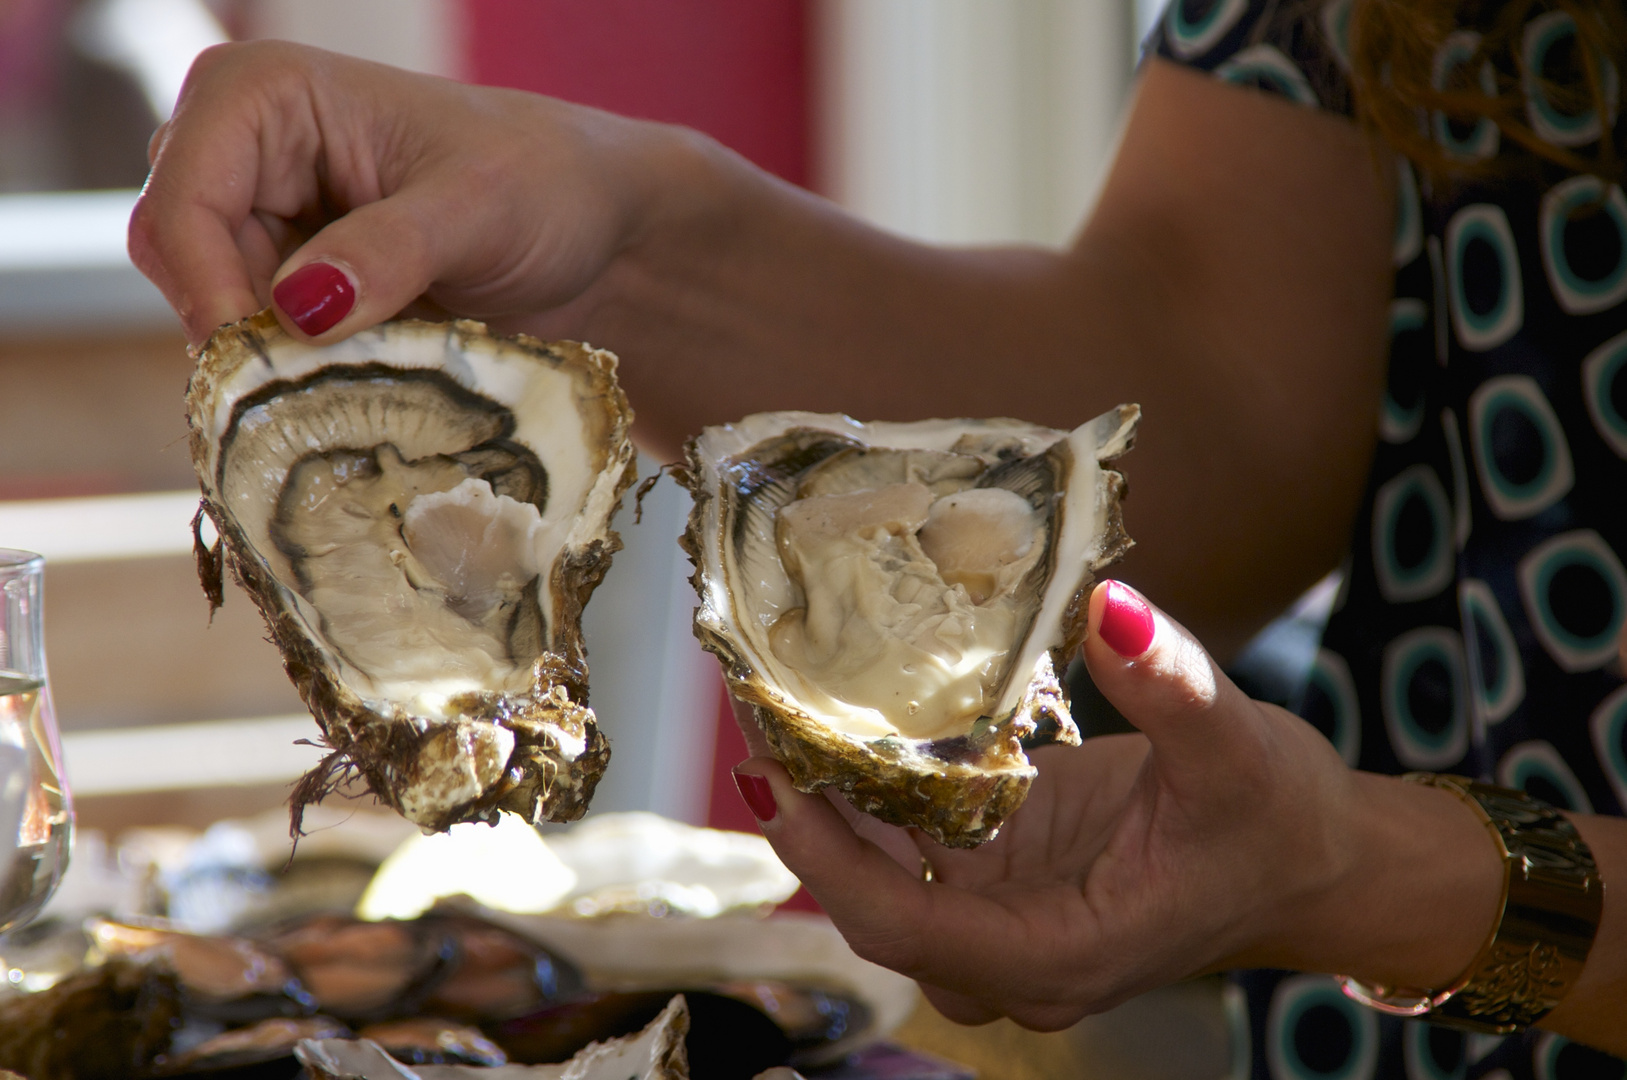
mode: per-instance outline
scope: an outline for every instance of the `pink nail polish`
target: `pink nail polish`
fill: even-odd
[[[1151,646],[1156,631],[1151,609],[1135,592],[1119,582],[1110,580],[1105,585],[1106,597],[1099,629],[1102,640],[1120,656],[1129,659],[1144,655]]]
[[[306,335],[317,336],[334,326],[350,313],[355,303],[355,290],[348,276],[333,264],[318,261],[308,264],[284,278],[273,290],[273,300]]]
[[[777,815],[777,805],[771,785],[765,778],[751,774],[746,774],[735,771],[733,776],[740,794],[754,816],[761,822],[772,821]]]

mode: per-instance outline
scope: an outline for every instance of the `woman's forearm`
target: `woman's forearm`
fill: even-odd
[[[619,352],[644,441],[665,455],[696,428],[760,410],[797,408],[901,419],[938,415],[1009,415],[1068,428],[1121,401],[1139,401],[1147,413],[1141,441],[1126,465],[1134,496],[1126,513],[1140,546],[1126,571],[1160,595],[1223,656],[1338,559],[1365,472],[1380,381],[1388,287],[1387,208],[1366,146],[1349,124],[1230,88],[1182,70],[1155,67],[1145,80],[1122,150],[1095,215],[1071,251],[947,249],[918,244],[868,228],[823,201],[759,174],[723,151],[676,143],[652,171],[666,178],[658,224],[617,259],[603,281],[566,309],[531,324],[547,332],[580,335]]]

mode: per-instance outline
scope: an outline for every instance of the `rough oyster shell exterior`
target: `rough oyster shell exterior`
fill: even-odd
[[[924,421],[918,424],[863,424],[841,415],[797,413],[757,414],[730,425],[708,429],[686,445],[686,464],[677,474],[695,498],[683,543],[696,568],[692,581],[700,597],[693,628],[704,647],[719,657],[732,695],[749,705],[770,746],[802,792],[834,785],[857,809],[896,825],[916,827],[946,846],[966,848],[991,840],[1009,815],[1022,803],[1036,773],[1023,749],[1051,742],[1077,744],[1080,736],[1070,716],[1066,691],[1058,677],[1085,638],[1088,593],[1096,570],[1116,560],[1131,546],[1119,505],[1126,488],[1122,474],[1100,466],[1131,449],[1140,407],[1125,404],[1070,433],[1007,420]],[[749,528],[743,520],[754,492],[772,485],[777,468],[797,469],[816,452],[809,449],[828,436],[836,443],[869,448],[912,447],[948,448],[957,442],[1006,439],[1036,459],[1045,454],[1069,463],[1064,491],[1056,495],[1045,597],[1022,643],[995,715],[979,718],[964,735],[926,740],[897,736],[862,738],[823,723],[773,671],[775,664],[741,599],[742,556],[730,549]],[[1090,519],[1068,558],[1059,558],[1062,516]],[[764,460],[789,438],[800,444],[782,457],[793,464]]]
[[[220,538],[211,549],[197,539],[198,573],[213,607],[222,603],[222,576],[226,567],[259,607],[293,684],[321,726],[328,757],[299,783],[290,799],[296,836],[303,807],[359,775],[373,794],[425,830],[441,830],[459,821],[490,820],[506,809],[534,822],[573,820],[583,815],[610,753],[587,702],[587,665],[580,627],[580,611],[622,544],[607,524],[635,475],[635,451],[628,435],[633,415],[615,379],[616,357],[579,344],[493,336],[478,322],[429,323],[410,320],[384,324],[323,350],[290,339],[269,310],[218,330],[200,351],[187,394],[191,452],[204,498],[199,512],[212,522]],[[430,713],[360,690],[345,659],[323,634],[323,618],[300,593],[261,526],[235,512],[224,486],[234,438],[249,406],[274,409],[277,388],[297,389],[334,368],[346,367],[388,380],[391,370],[418,376],[427,371],[475,399],[501,381],[500,396],[515,409],[575,408],[588,448],[570,468],[584,469],[577,505],[561,509],[561,539],[535,590],[547,615],[542,647],[520,680],[528,685],[462,690]],[[572,389],[563,401],[536,402],[528,380],[532,371],[566,374]],[[313,451],[356,444],[348,433],[314,424],[305,434]]]

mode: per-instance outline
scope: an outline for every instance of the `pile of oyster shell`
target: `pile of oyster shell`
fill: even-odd
[[[513,811],[532,822],[580,817],[609,755],[589,705],[579,614],[621,543],[609,522],[633,476],[632,415],[615,379],[615,357],[581,345],[492,336],[478,323],[391,322],[322,349],[291,340],[267,311],[216,333],[202,352],[188,395],[193,457],[219,544],[198,547],[203,584],[217,604],[226,567],[261,608],[291,677],[321,725],[330,757],[295,790],[295,813],[358,772],[375,795],[427,830]],[[1084,635],[1085,599],[1095,571],[1129,548],[1118,508],[1124,479],[1104,464],[1130,448],[1140,410],[1124,405],[1069,432],[1004,419],[876,423],[798,412],[755,415],[691,439],[680,475],[696,502],[684,542],[696,565],[696,636],[721,659],[731,691],[748,705],[800,789],[836,786],[860,809],[958,847],[987,841],[1022,800],[1035,773],[1023,750],[1046,741],[1078,742],[1059,675]]]
[[[313,915],[248,935],[190,933],[159,921],[89,920],[90,965],[41,991],[0,997],[0,1068],[37,1080],[119,1080],[131,1076],[208,1076],[260,1080],[297,1074],[296,1051],[313,1072],[404,1080],[370,1056],[375,1051],[406,1067],[515,1066],[563,1062],[581,1054],[570,1076],[684,1078],[686,1061],[709,1080],[744,1080],[774,1066],[824,1062],[844,1055],[872,1024],[866,1006],[853,996],[802,979],[687,977],[609,983],[536,940],[469,912],[448,909],[411,920],[370,922],[333,914]],[[517,1071],[514,1080],[548,1080],[552,1073]],[[359,1052],[370,1067],[346,1066]],[[419,1077],[453,1080],[431,1069]]]

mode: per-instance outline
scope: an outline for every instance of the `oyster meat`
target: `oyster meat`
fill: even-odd
[[[571,820],[583,814],[610,752],[587,704],[587,666],[579,623],[581,610],[621,542],[607,525],[635,471],[630,410],[615,378],[616,357],[581,345],[495,337],[473,321],[387,323],[329,347],[315,347],[289,338],[268,311],[217,331],[202,351],[187,396],[192,452],[207,513],[222,540],[210,551],[199,541],[200,575],[218,605],[223,562],[260,607],[298,691],[320,723],[331,754],[295,788],[295,830],[301,810],[356,770],[377,796],[427,831],[512,810],[530,821]]]
[[[1094,572],[1129,549],[1119,509],[1124,477],[1102,465],[1131,448],[1140,408],[1126,404],[1068,433],[1011,420],[937,420],[912,423],[861,423],[844,416],[793,412],[758,414],[706,431],[688,443],[682,477],[696,499],[684,541],[696,567],[696,635],[721,660],[732,692],[751,707],[773,750],[804,792],[834,784],[859,809],[896,824],[916,826],[947,846],[968,847],[987,841],[1022,800],[1035,774],[1023,746],[1079,741],[1058,676],[1084,637],[1087,596]]]

